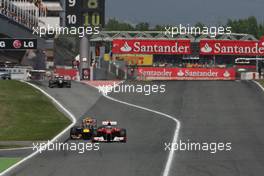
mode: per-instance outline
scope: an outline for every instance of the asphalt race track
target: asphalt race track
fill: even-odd
[[[180,133],[179,140],[187,141],[189,139],[190,141],[215,142],[232,142],[232,152],[217,152],[215,155],[208,152],[186,152],[180,151],[176,153],[171,171],[171,175],[182,176],[256,176],[263,175],[264,171],[264,113],[264,93],[255,83],[251,82],[215,81],[187,81],[177,82],[161,82],[166,85],[166,93],[162,96],[151,96],[147,98],[143,96],[126,96],[116,95],[129,102],[132,102],[152,109],[156,109],[176,117],[181,121],[182,126]]]
[[[264,107],[264,94],[253,82],[189,81],[178,81],[176,82],[156,82],[166,85],[166,93],[157,95],[143,96],[138,94],[124,93],[110,95],[118,99],[172,115],[181,121],[182,126],[179,139],[204,142],[232,142],[232,151],[220,151],[214,154],[202,151],[177,151],[172,164],[170,175],[185,176],[256,176],[264,174]],[[92,116],[100,120],[117,120],[120,126],[126,128],[128,132],[128,142],[124,144],[100,144],[100,151],[89,151],[83,154],[79,154],[75,152],[45,152],[30,160],[14,171],[13,175],[60,176],[81,175],[110,176],[118,175],[129,176],[160,176],[165,166],[168,154],[164,149],[164,142],[170,142],[176,126],[174,122],[159,115],[115,102],[98,95],[96,90],[88,86],[75,83],[71,89],[49,89],[42,85],[44,89],[57,99],[78,117]]]
[[[97,99],[97,102],[91,107],[87,106],[87,111],[81,112],[82,108],[78,108],[80,111],[71,110],[70,106],[76,107],[76,103],[80,104],[83,107],[90,101],[91,94],[98,91],[85,85],[77,84],[73,84],[71,89],[44,89],[48,91],[71,111],[75,114],[85,114],[81,117],[89,116],[96,117],[99,121],[108,119],[118,121],[121,126],[127,129],[129,138],[127,144],[102,144],[99,151],[91,151],[84,154],[79,154],[76,152],[47,152],[39,155],[28,162],[23,167],[19,168],[13,175],[57,175],[76,175],[76,173],[87,176],[88,173],[93,173],[93,175],[114,175],[118,174],[123,175],[160,175],[167,159],[167,153],[162,150],[163,146],[162,139],[170,140],[175,126],[169,119],[162,120],[158,115],[126,106],[118,103],[115,103],[103,97],[93,97],[93,100]],[[76,94],[82,94],[82,96],[67,95],[74,90],[79,93],[73,93]]]

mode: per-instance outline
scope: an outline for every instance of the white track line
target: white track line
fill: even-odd
[[[49,145],[53,143],[54,142],[66,132],[73,126],[75,125],[76,121],[76,119],[74,115],[69,111],[60,103],[53,97],[43,90],[37,86],[28,82],[21,81],[28,84],[33,87],[37,89],[45,95],[50,99],[61,109],[70,117],[72,121],[71,125],[70,125],[66,128],[60,133],[51,140],[50,143],[46,144],[45,148]],[[39,153],[39,149],[28,156],[24,158],[4,171],[1,174],[0,172],[0,176],[2,176],[9,173],[11,171],[20,165],[33,157]]]
[[[32,147],[21,147],[19,148],[12,148],[0,149],[0,153],[2,151],[12,151],[25,150],[34,148]]]
[[[122,104],[140,109],[154,113],[158,114],[159,115],[163,116],[172,120],[176,123],[176,126],[174,134],[172,141],[172,143],[177,143],[180,129],[181,128],[181,124],[179,120],[174,117],[164,113],[154,110],[130,103],[115,99],[115,98],[109,96],[105,93],[102,93],[103,96],[108,99]],[[175,152],[172,148],[169,153],[165,168],[164,169],[163,171],[162,176],[169,176]],[[91,86],[99,90],[98,88],[92,85],[89,86]]]
[[[264,91],[264,87],[258,82],[256,81],[252,81],[259,86],[262,90],[263,91]]]

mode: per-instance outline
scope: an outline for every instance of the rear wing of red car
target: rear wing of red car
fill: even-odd
[[[117,124],[117,122],[115,121],[102,121],[102,125],[107,125],[116,126]]]

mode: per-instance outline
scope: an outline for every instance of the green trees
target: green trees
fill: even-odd
[[[233,19],[228,19],[226,25],[224,26],[228,26],[232,27],[232,32],[235,33],[242,33],[251,34],[255,36],[257,38],[261,38],[259,37],[264,36],[264,24],[258,23],[257,19],[253,16],[252,16],[245,19],[239,19],[231,20]],[[137,24],[133,25],[127,22],[121,22],[114,18],[111,18],[105,26],[105,30],[112,31],[118,31],[116,30],[125,31],[163,31],[165,26],[166,25],[161,25],[157,24],[156,26],[152,27],[151,27],[149,23],[145,22],[141,22]],[[206,26],[206,25],[200,22],[199,22],[194,25],[197,27],[201,27]]]
[[[105,30],[110,31],[119,31],[117,30],[124,31],[146,31],[153,30],[160,31],[164,30],[164,26],[160,25],[156,25],[155,27],[150,27],[150,24],[146,22],[141,22],[135,25],[133,25],[127,22],[121,22],[114,18],[110,18],[105,26]]]
[[[229,19],[227,22],[227,26],[233,27],[232,28],[232,32],[235,33],[244,33],[251,34],[258,38],[259,38],[264,35],[264,24],[258,24],[257,19],[253,16],[252,16],[245,19],[233,20]]]
[[[124,31],[133,31],[134,29],[134,27],[130,24],[125,22],[121,22],[115,19],[116,18],[111,18],[105,26],[105,29],[109,31],[119,31],[117,30]]]

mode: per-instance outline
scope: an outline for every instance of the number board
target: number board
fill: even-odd
[[[80,0],[66,0],[66,7],[65,11],[66,11],[65,19],[65,23],[66,27],[77,27],[81,24],[80,21],[80,17],[79,19],[80,13],[80,11],[79,11],[81,4],[80,5]]]
[[[102,27],[104,26],[105,18],[105,0],[66,0],[66,18],[65,16],[66,23],[65,23],[67,27],[78,27],[85,26],[83,27],[92,26],[97,26]]]

